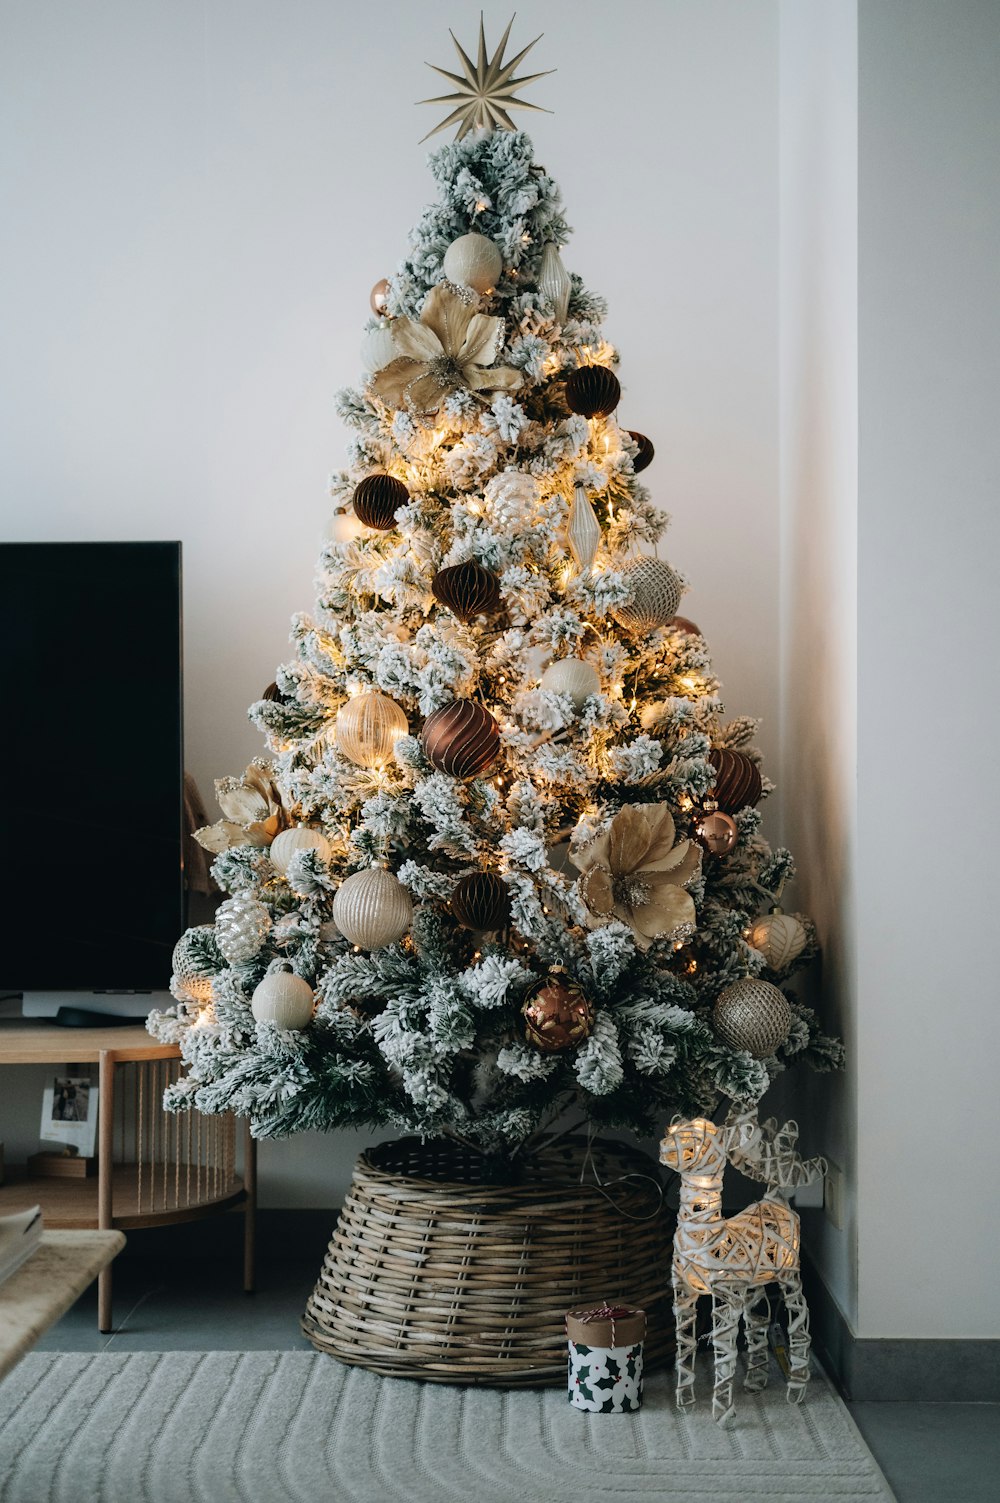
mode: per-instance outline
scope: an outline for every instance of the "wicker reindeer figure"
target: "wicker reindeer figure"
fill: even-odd
[[[773,1119],[759,1125],[752,1114],[734,1115],[722,1126],[702,1118],[673,1121],[661,1143],[660,1160],[681,1175],[680,1207],[672,1261],[676,1339],[677,1403],[681,1408],[694,1402],[697,1299],[704,1294],[712,1295],[712,1335],[715,1358],[713,1417],[723,1422],[732,1415],[737,1342],[741,1316],[746,1328],[748,1353],[745,1389],[758,1392],[767,1382],[767,1335],[770,1312],[765,1290],[772,1281],[780,1286],[788,1312],[789,1373],[787,1399],[799,1403],[809,1376],[809,1315],[801,1288],[799,1219],[782,1193],[821,1176],[827,1167],[822,1159],[802,1160],[794,1149],[799,1129],[790,1121],[779,1130]],[[726,1161],[768,1186],[764,1198],[730,1218],[722,1216],[721,1190]]]

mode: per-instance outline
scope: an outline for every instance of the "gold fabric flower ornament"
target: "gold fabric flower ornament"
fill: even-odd
[[[686,938],[695,928],[696,909],[684,886],[700,873],[701,849],[687,838],[676,842],[674,821],[667,807],[661,804],[628,805],[615,816],[606,832],[571,857],[581,872],[577,887],[587,908],[590,927],[597,928],[619,919],[632,928],[639,949],[647,950],[654,940]]]
[[[204,849],[217,854],[234,847],[250,845],[263,849],[268,848],[275,837],[289,822],[272,775],[271,763],[256,758],[246,770],[242,778],[228,777],[215,781],[216,797],[224,817],[219,821],[195,832],[195,838]]]
[[[439,283],[429,293],[417,322],[402,315],[392,320],[390,329],[399,356],[372,376],[371,389],[389,405],[428,416],[437,412],[448,395],[462,388],[473,393],[514,390],[522,384],[522,374],[514,368],[493,366],[504,340],[504,320],[476,312],[465,296],[448,283]]]

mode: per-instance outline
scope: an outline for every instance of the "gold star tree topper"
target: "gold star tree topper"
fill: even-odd
[[[513,76],[516,69],[540,38],[536,39],[505,64],[503,56],[515,17],[509,23],[492,58],[488,58],[481,12],[477,60],[475,64],[450,32],[463,69],[464,76],[427,64],[434,71],[456,86],[456,93],[419,101],[423,104],[449,104],[457,107],[421,140],[426,140],[437,132],[457,123],[456,139],[460,140],[474,129],[499,127],[513,131],[516,127],[507,110],[515,108],[551,113],[540,106],[515,98],[516,92],[555,69],[519,78]]]

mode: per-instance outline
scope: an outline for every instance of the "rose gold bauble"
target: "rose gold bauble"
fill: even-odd
[[[724,856],[731,851],[736,842],[738,834],[736,824],[729,815],[720,810],[705,812],[698,821],[694,829],[695,838],[705,851],[714,856]]]
[[[390,291],[390,284],[388,278],[382,277],[372,288],[370,296],[370,305],[374,314],[381,317],[386,316],[388,300]]]
[[[527,1041],[542,1052],[558,1052],[577,1046],[590,1035],[594,1019],[593,1006],[578,985],[565,975],[555,972],[537,982],[529,989],[522,1006]]]

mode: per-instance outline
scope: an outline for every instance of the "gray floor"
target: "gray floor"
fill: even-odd
[[[309,1350],[297,1324],[322,1257],[328,1233],[321,1217],[293,1214],[285,1218],[272,1214],[262,1228],[257,1293],[247,1297],[240,1288],[239,1224],[235,1216],[208,1240],[206,1224],[135,1235],[116,1265],[114,1331],[103,1336],[96,1330],[96,1293],[92,1288],[38,1345],[44,1351],[134,1350]],[[852,1414],[901,1503],[1000,1503],[1000,1404],[886,1403],[851,1404]]]

